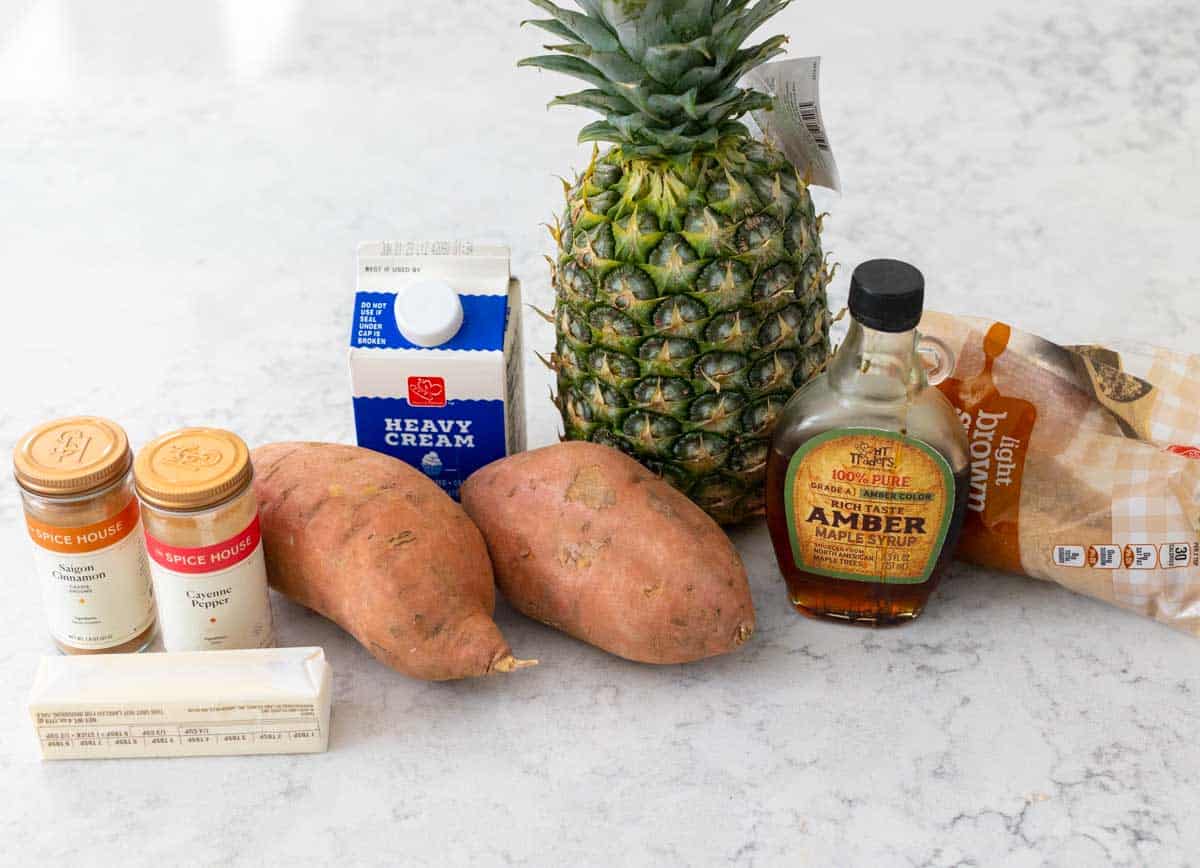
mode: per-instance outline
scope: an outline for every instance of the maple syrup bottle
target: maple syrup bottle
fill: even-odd
[[[968,441],[963,425],[950,402],[931,382],[940,382],[953,370],[954,362],[946,346],[921,337],[916,330],[924,305],[924,277],[914,266],[894,260],[873,260],[858,267],[851,280],[849,308],[852,319],[847,335],[825,371],[799,391],[782,410],[767,464],[767,515],[771,536],[793,605],[807,616],[878,626],[908,622],[920,615],[953,555],[962,524],[967,497]]]

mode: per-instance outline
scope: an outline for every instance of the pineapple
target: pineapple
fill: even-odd
[[[566,438],[609,444],[635,457],[690,496],[721,524],[733,524],[762,511],[764,479],[772,428],[786,400],[823,367],[830,349],[826,287],[832,275],[820,246],[821,219],[815,212],[805,178],[772,144],[755,141],[738,117],[773,106],[769,95],[737,86],[744,74],[782,52],[783,35],[743,48],[750,34],[791,0],[578,0],[582,13],[561,8],[548,0],[531,0],[550,17],[531,22],[562,40],[545,48],[555,53],[526,59],[520,65],[565,72],[593,85],[550,104],[586,107],[605,116],[581,130],[580,141],[608,143],[605,154],[595,147],[589,167],[565,187],[566,210],[551,230],[559,249],[552,263],[557,343],[549,362],[556,372]]]

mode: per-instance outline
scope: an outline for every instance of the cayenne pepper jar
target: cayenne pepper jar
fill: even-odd
[[[134,493],[131,470],[132,456],[124,429],[103,417],[81,416],[45,423],[21,437],[13,454],[14,475],[21,492],[27,528],[32,540],[36,573],[41,585],[51,636],[61,652],[72,655],[141,652],[152,640],[155,627],[155,607],[137,500]]]
[[[246,443],[233,433],[214,428],[191,428],[167,434],[149,443],[138,453],[134,466],[135,485],[143,507],[146,543],[158,605],[164,646],[168,652],[269,647],[272,643],[272,620],[257,504],[252,486],[253,471]]]

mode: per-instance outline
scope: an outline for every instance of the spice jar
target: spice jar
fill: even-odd
[[[146,544],[156,594],[164,646],[169,652],[268,647],[272,642],[272,620],[257,505],[252,486],[253,472],[247,447],[236,434],[213,428],[190,428],[165,435],[145,446],[138,454],[133,468],[137,490],[143,506]]]
[[[155,608],[137,500],[134,493],[131,470],[132,457],[125,431],[115,423],[99,417],[73,417],[43,424],[21,437],[14,452],[14,475],[21,492],[27,528],[32,541],[36,574],[41,584],[50,633],[57,647],[65,654],[127,653],[143,650],[154,636]]]

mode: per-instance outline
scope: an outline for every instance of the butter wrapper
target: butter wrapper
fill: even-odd
[[[332,674],[321,647],[171,653],[43,657],[29,698],[29,710],[43,760],[314,753],[328,749]]]

